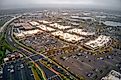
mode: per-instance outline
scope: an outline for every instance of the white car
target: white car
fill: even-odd
[[[13,73],[14,72],[13,68],[11,71],[10,69],[10,73]]]
[[[21,69],[24,68],[24,65],[22,64],[20,65]]]
[[[10,71],[10,69],[7,70]]]

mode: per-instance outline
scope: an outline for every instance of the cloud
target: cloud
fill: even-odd
[[[13,6],[17,7],[23,5],[29,5],[30,6],[32,4],[36,5],[36,4],[40,5],[38,4],[79,4],[89,6],[90,5],[104,7],[109,7],[120,8],[121,6],[121,0],[0,0],[0,7],[7,7],[8,5],[8,7],[12,6],[15,7]]]

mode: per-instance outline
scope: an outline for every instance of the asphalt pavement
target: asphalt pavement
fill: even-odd
[[[39,54],[36,55],[35,54],[37,53],[34,52],[30,50],[25,47],[21,46],[17,44],[16,43],[14,39],[13,39],[11,35],[13,35],[11,26],[10,28],[7,29],[6,34],[6,40],[9,44],[17,49],[25,55],[30,58],[31,58],[31,60],[35,61],[41,59],[45,57],[41,55],[37,55]],[[43,70],[44,68],[44,73],[46,74],[47,78],[51,77],[55,75],[57,75],[52,71],[51,71],[45,67],[43,65],[37,62],[35,63],[38,63],[38,64],[41,69],[41,66]],[[33,55],[35,56],[30,57],[32,55]],[[21,71],[21,73],[22,73],[22,72]],[[48,72],[49,72],[49,73],[48,74]],[[22,78],[22,75],[21,76]],[[23,76],[24,76],[24,75],[23,74]],[[59,76],[58,77],[59,79]],[[61,79],[60,78],[60,80],[61,80]]]
[[[13,61],[9,63],[5,63],[3,67],[3,80],[34,80],[34,76],[31,75],[33,74],[31,68],[29,68],[25,62],[22,61],[24,60],[15,60],[17,61]],[[23,64],[23,68],[22,66]],[[13,70],[13,71],[12,72],[12,70]]]

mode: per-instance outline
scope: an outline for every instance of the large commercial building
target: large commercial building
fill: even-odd
[[[121,74],[118,72],[114,70],[111,70],[108,75],[102,78],[101,80],[121,80]]]
[[[100,35],[99,37],[94,40],[91,40],[85,43],[85,46],[90,49],[94,50],[99,48],[109,46],[109,45],[112,41],[110,37],[108,36]]]

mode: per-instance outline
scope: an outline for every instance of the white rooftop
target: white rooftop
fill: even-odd
[[[100,47],[104,45],[108,42],[110,41],[108,40],[112,39],[108,36],[100,35],[97,39],[89,41],[90,42],[84,43],[87,45],[93,48]]]
[[[35,26],[39,25],[39,23],[35,21],[30,21],[32,22],[28,22],[32,25]]]
[[[20,33],[13,33],[18,37],[24,37],[26,35],[30,35],[35,34],[41,31],[37,29],[35,30],[23,31]]]
[[[64,26],[57,23],[53,23],[49,21],[41,20],[38,21],[41,22],[45,24],[48,24],[53,27],[60,29],[64,29],[71,28],[71,26]]]
[[[8,58],[4,58],[4,62],[8,61],[10,59]]]
[[[51,24],[50,25],[50,26],[60,29],[67,29],[72,27],[70,26],[64,26],[57,23],[53,23]]]
[[[45,24],[52,23],[52,22],[44,20],[39,20],[39,22],[41,22]]]
[[[86,32],[82,30],[84,29],[80,29],[74,28],[75,29],[71,29],[66,32],[72,32],[82,35],[94,35],[96,33],[92,32]]]
[[[58,31],[56,32],[50,33],[55,36],[59,36],[60,38],[70,42],[76,42],[80,40],[84,39],[84,37],[76,36],[78,35],[74,35],[67,33],[63,33],[62,31]]]
[[[102,78],[101,80],[121,80],[121,74],[118,72],[114,70],[111,70],[108,75]]]
[[[35,26],[45,31],[54,31],[56,29],[49,27],[48,27],[45,25],[42,24],[38,26]]]

